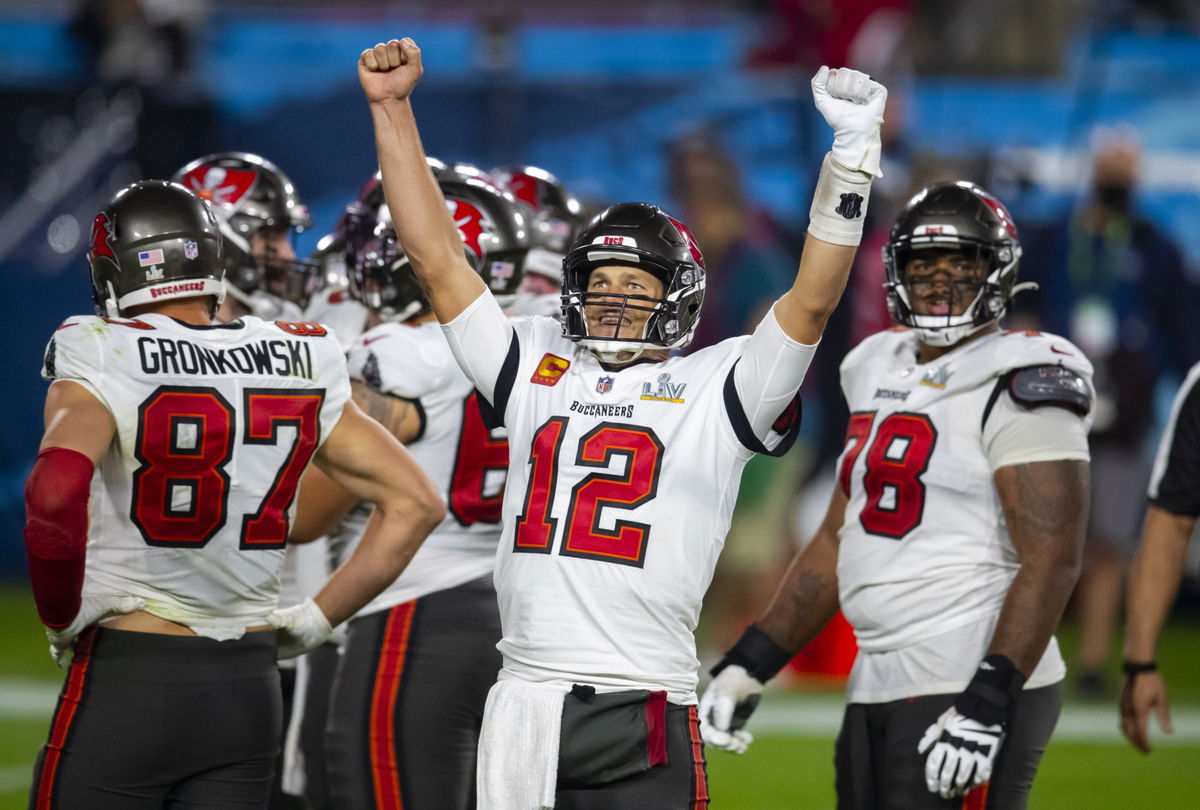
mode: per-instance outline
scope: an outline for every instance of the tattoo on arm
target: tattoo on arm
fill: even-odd
[[[364,412],[394,435],[400,438],[405,420],[414,408],[413,402],[377,391],[356,380],[352,385],[352,395],[355,401]]]

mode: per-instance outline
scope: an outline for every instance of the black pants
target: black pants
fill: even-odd
[[[1061,686],[1057,684],[1023,692],[1002,744],[990,782],[967,794],[966,798],[944,799],[927,789],[924,772],[926,757],[916,751],[926,729],[954,702],[955,694],[925,696],[879,704],[848,704],[837,741],[835,758],[838,810],[998,810],[1024,810],[1036,771],[1061,711]]]
[[[356,810],[402,808],[406,810],[468,810],[475,807],[475,772],[478,740],[487,694],[499,671],[502,659],[495,647],[501,636],[495,591],[490,576],[353,620],[334,683],[326,740],[332,805],[340,810]]]
[[[251,633],[237,641],[218,642],[210,639],[92,628],[81,636],[54,715],[49,741],[38,756],[30,798],[30,810],[161,810],[222,810],[226,808],[264,808],[269,800],[274,763],[281,741],[281,702],[274,633]]]
[[[638,775],[600,786],[559,789],[556,793],[555,810],[705,810],[709,805],[709,800],[703,743],[700,734],[697,707],[668,704],[666,711],[666,741],[668,762]]]

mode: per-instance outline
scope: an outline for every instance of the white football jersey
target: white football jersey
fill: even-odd
[[[1078,375],[1090,390],[1092,366],[1074,344],[1050,334],[1003,331],[981,337],[929,363],[917,364],[917,338],[907,330],[888,330],[868,338],[846,356],[841,368],[843,391],[851,413],[846,447],[839,461],[840,484],[849,497],[842,528],[837,568],[842,611],[855,629],[860,649],[868,653],[900,649],[996,616],[1019,566],[1017,554],[1007,533],[985,445],[985,419],[999,395],[998,380],[1014,368],[1062,366]]]
[[[511,458],[504,508],[506,519],[497,554],[496,581],[503,627],[504,676],[566,687],[579,681],[603,689],[666,688],[672,701],[694,703],[698,668],[693,635],[701,606],[728,528],[744,465],[758,447],[734,391],[732,371],[750,337],[734,338],[695,353],[658,362],[636,362],[618,370],[606,370],[591,353],[563,337],[558,323],[546,317],[513,320],[514,339],[495,391],[495,411],[502,415],[513,448],[531,448]],[[784,437],[772,432],[767,446],[777,447]]]
[[[146,599],[146,611],[209,635],[260,623],[277,604],[280,572],[297,483],[311,457],[337,423],[350,392],[344,357],[332,333],[312,323],[266,322],[252,316],[212,327],[190,326],[163,315],[149,314],[133,319],[70,318],[58,327],[46,350],[42,376],[51,381],[68,380],[84,386],[110,409],[118,431],[93,483],[84,594],[129,594]]]
[[[367,307],[351,296],[347,288],[343,286],[325,287],[313,295],[309,302],[304,315],[306,320],[326,325],[332,329],[344,351],[348,352],[365,330],[368,313]]]
[[[421,415],[422,427],[418,439],[405,444],[416,460],[438,486],[447,505],[447,517],[425,540],[401,576],[360,611],[360,615],[385,609],[422,596],[468,582],[493,571],[500,528],[504,483],[508,468],[508,443],[502,430],[490,431],[481,418],[476,392],[456,362],[437,322],[412,325],[388,322],[367,331],[349,352],[350,377],[361,380],[374,390],[414,402]],[[359,508],[347,519],[355,528],[355,545],[370,514]]]

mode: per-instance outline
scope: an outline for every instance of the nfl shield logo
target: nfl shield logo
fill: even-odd
[[[184,241],[184,254],[187,260],[196,259],[198,255],[198,247],[196,242],[192,241]]]
[[[614,382],[614,377],[610,376],[603,376],[599,378],[596,387],[596,391],[601,394],[606,394],[612,389]]]

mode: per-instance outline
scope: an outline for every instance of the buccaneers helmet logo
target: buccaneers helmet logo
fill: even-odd
[[[705,265],[704,260],[697,243],[694,237],[688,228],[680,221],[672,217],[668,216],[669,221],[673,224],[681,236],[685,239],[693,260],[696,265],[701,269],[705,269]]]
[[[116,264],[117,260],[112,248],[111,241],[114,236],[114,223],[106,213],[100,212],[94,219],[91,237],[91,251],[93,258],[102,256],[108,258]]]
[[[483,213],[476,207],[470,203],[462,200],[448,199],[446,202],[461,238],[468,251],[472,254],[476,262],[482,259],[483,251],[481,244],[481,237],[485,230],[485,221]]]
[[[1009,237],[1013,239],[1017,239],[1018,235],[1016,227],[1006,207],[995,198],[988,194],[984,193],[979,193],[980,197],[1002,223]]]
[[[187,173],[182,180],[183,185],[214,206],[236,206],[252,189],[259,174],[253,170],[241,169],[232,169],[216,166],[199,166]]]
[[[528,204],[535,210],[540,210],[542,206],[538,193],[539,189],[537,180],[526,173],[521,172],[512,174],[506,185],[515,198]]]

